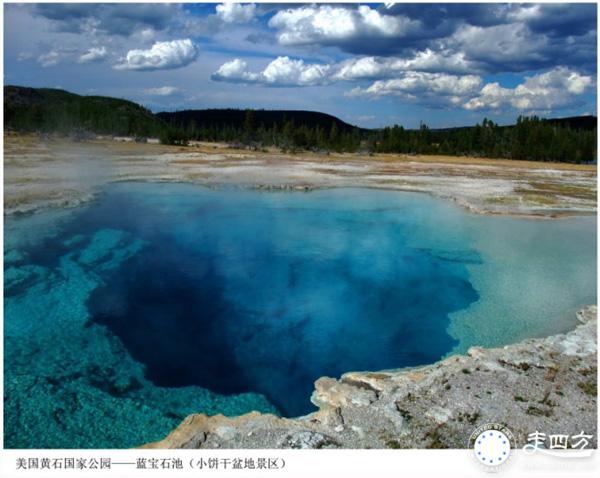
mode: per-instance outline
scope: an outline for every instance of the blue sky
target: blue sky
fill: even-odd
[[[513,122],[519,114],[536,114],[547,117],[596,114],[596,4],[250,4],[4,4],[5,52],[5,83],[38,87],[59,87],[76,93],[123,97],[140,103],[155,111],[218,107],[304,109],[327,112],[359,126],[375,127],[397,123],[413,128],[422,121],[433,127],[469,125],[488,117],[502,124]]]

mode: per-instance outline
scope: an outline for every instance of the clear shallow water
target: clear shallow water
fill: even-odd
[[[113,184],[97,202],[76,210],[7,221],[5,258],[6,446],[45,446],[32,441],[39,423],[46,429],[48,446],[130,446],[162,436],[190,412],[237,414],[255,409],[293,416],[313,411],[309,398],[315,379],[323,375],[336,376],[351,370],[375,370],[425,364],[474,344],[495,345],[566,330],[574,325],[573,311],[582,305],[595,302],[595,218],[571,218],[554,222],[473,216],[454,205],[423,195],[374,190],[344,189],[296,193],[231,190],[213,191],[186,184]]]

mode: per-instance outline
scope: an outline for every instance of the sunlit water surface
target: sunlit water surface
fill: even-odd
[[[309,399],[315,379],[355,370],[378,370],[426,364],[474,345],[493,346],[567,330],[574,326],[576,308],[596,301],[596,217],[537,220],[472,215],[453,204],[424,195],[365,189],[335,189],[300,193],[215,190],[184,184],[125,183],[109,186],[98,200],[82,208],[7,219],[5,237],[5,438],[7,447],[125,447],[160,438],[191,412],[238,414],[254,410],[296,416],[314,411]]]

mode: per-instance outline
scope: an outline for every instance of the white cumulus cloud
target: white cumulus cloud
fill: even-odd
[[[470,110],[485,109],[500,109],[508,106],[521,111],[534,110],[546,110],[568,106],[576,101],[576,96],[584,93],[593,83],[592,77],[578,73],[565,67],[558,67],[544,73],[527,77],[524,82],[513,88],[503,87],[496,82],[485,85],[477,96],[473,97],[462,106],[466,109]]]
[[[196,59],[198,52],[196,45],[189,39],[176,40],[154,43],[150,49],[144,50],[137,49],[128,51],[125,58],[113,68],[124,70],[148,70],[171,69],[182,67],[188,65]]]
[[[216,6],[216,14],[224,23],[248,23],[254,18],[256,11],[256,5],[252,4],[242,5],[244,4],[228,2],[228,3],[221,4]]]
[[[148,95],[155,96],[169,96],[174,94],[178,92],[178,88],[171,86],[161,86],[163,87],[149,88],[144,90],[144,93]]]
[[[393,97],[431,107],[459,107],[469,110],[511,108],[522,111],[533,110],[547,110],[574,105],[577,101],[577,96],[586,92],[594,83],[594,78],[562,66],[524,79],[523,83],[513,88],[504,87],[495,82],[485,84],[481,76],[466,72],[477,72],[461,54],[435,53],[429,49],[408,58],[388,57],[365,57],[348,59],[336,64],[326,64],[308,63],[302,60],[281,56],[270,62],[263,70],[255,71],[250,70],[246,61],[238,58],[223,64],[212,76],[212,80],[239,83],[261,84],[265,86],[306,86],[327,85],[338,81],[360,82],[366,80],[373,80],[370,85],[354,87],[345,96],[374,99]],[[438,71],[445,65],[452,73]]]
[[[346,94],[350,97],[365,97],[371,99],[376,99],[386,97],[398,97],[405,101],[417,103],[434,108],[452,106],[460,106],[479,91],[481,87],[482,79],[477,75],[453,75],[442,73],[407,71],[398,78],[376,81],[366,88],[356,87]]]
[[[61,55],[58,51],[52,50],[48,52],[41,55],[37,58],[38,63],[43,67],[49,67],[58,64],[61,59]]]
[[[106,58],[108,53],[106,48],[104,46],[100,47],[94,47],[90,48],[87,52],[79,56],[78,61],[80,63],[87,63],[100,61]]]
[[[284,45],[296,45],[316,43],[326,44],[363,37],[370,37],[391,38],[404,36],[418,27],[419,23],[403,16],[386,15],[365,5],[354,8],[349,8],[342,6],[318,5],[299,7],[279,11],[269,20],[269,26],[278,30],[277,36],[280,43]]]
[[[372,56],[348,59],[335,66],[336,71],[332,78],[350,81],[362,79],[380,79],[394,77],[405,71],[419,71],[435,73],[442,72],[456,74],[472,73],[477,71],[476,66],[467,61],[462,53],[436,52],[429,49],[417,53],[411,58],[385,57],[376,57]]]
[[[449,98],[452,103],[454,97],[462,97],[476,93],[479,89],[482,81],[480,77],[476,75],[452,75],[441,73],[434,73],[409,71],[403,74],[401,78],[397,78],[388,80],[378,80],[368,87],[364,88],[357,87],[352,90],[351,95],[356,96],[378,97],[385,96],[401,96],[412,99],[428,96],[444,96]]]
[[[272,61],[262,72],[249,72],[247,62],[238,58],[223,64],[211,78],[220,81],[255,83],[276,86],[307,86],[330,83],[337,81],[354,81],[366,79],[384,79],[397,78],[404,73],[417,71],[436,72],[446,69],[454,73],[466,73],[474,70],[460,54],[441,54],[427,50],[407,59],[395,57],[386,58],[369,56],[345,60],[341,62],[328,65],[313,63],[307,63],[299,59],[291,59],[286,56],[281,56]]]
[[[300,59],[291,59],[286,56],[280,56],[268,64],[265,69],[259,72],[252,72],[248,71],[248,66],[246,62],[240,59],[235,59],[222,65],[215,74],[211,75],[213,80],[222,81],[252,83],[259,83],[274,86],[310,86],[328,83],[328,74],[331,68],[329,65],[309,64]]]
[[[233,60],[225,63],[210,77],[214,80],[220,81],[241,82],[252,82],[256,80],[258,74],[248,72],[247,69],[248,66],[246,61],[237,58]]]

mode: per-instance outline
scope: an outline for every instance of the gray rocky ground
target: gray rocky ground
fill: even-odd
[[[229,149],[226,145],[201,143],[187,148],[149,144],[123,143],[107,140],[75,143],[59,139],[41,140],[34,136],[14,136],[6,135],[4,149],[4,188],[5,214],[32,212],[41,208],[73,206],[93,199],[107,183],[118,181],[179,181],[214,187],[229,185],[266,189],[277,188],[304,190],[327,187],[371,187],[423,192],[454,201],[476,213],[513,214],[532,216],[554,217],[566,214],[593,214],[596,210],[596,166],[440,156],[431,156],[338,154],[322,155],[311,153],[286,154],[275,151],[261,152]]]

